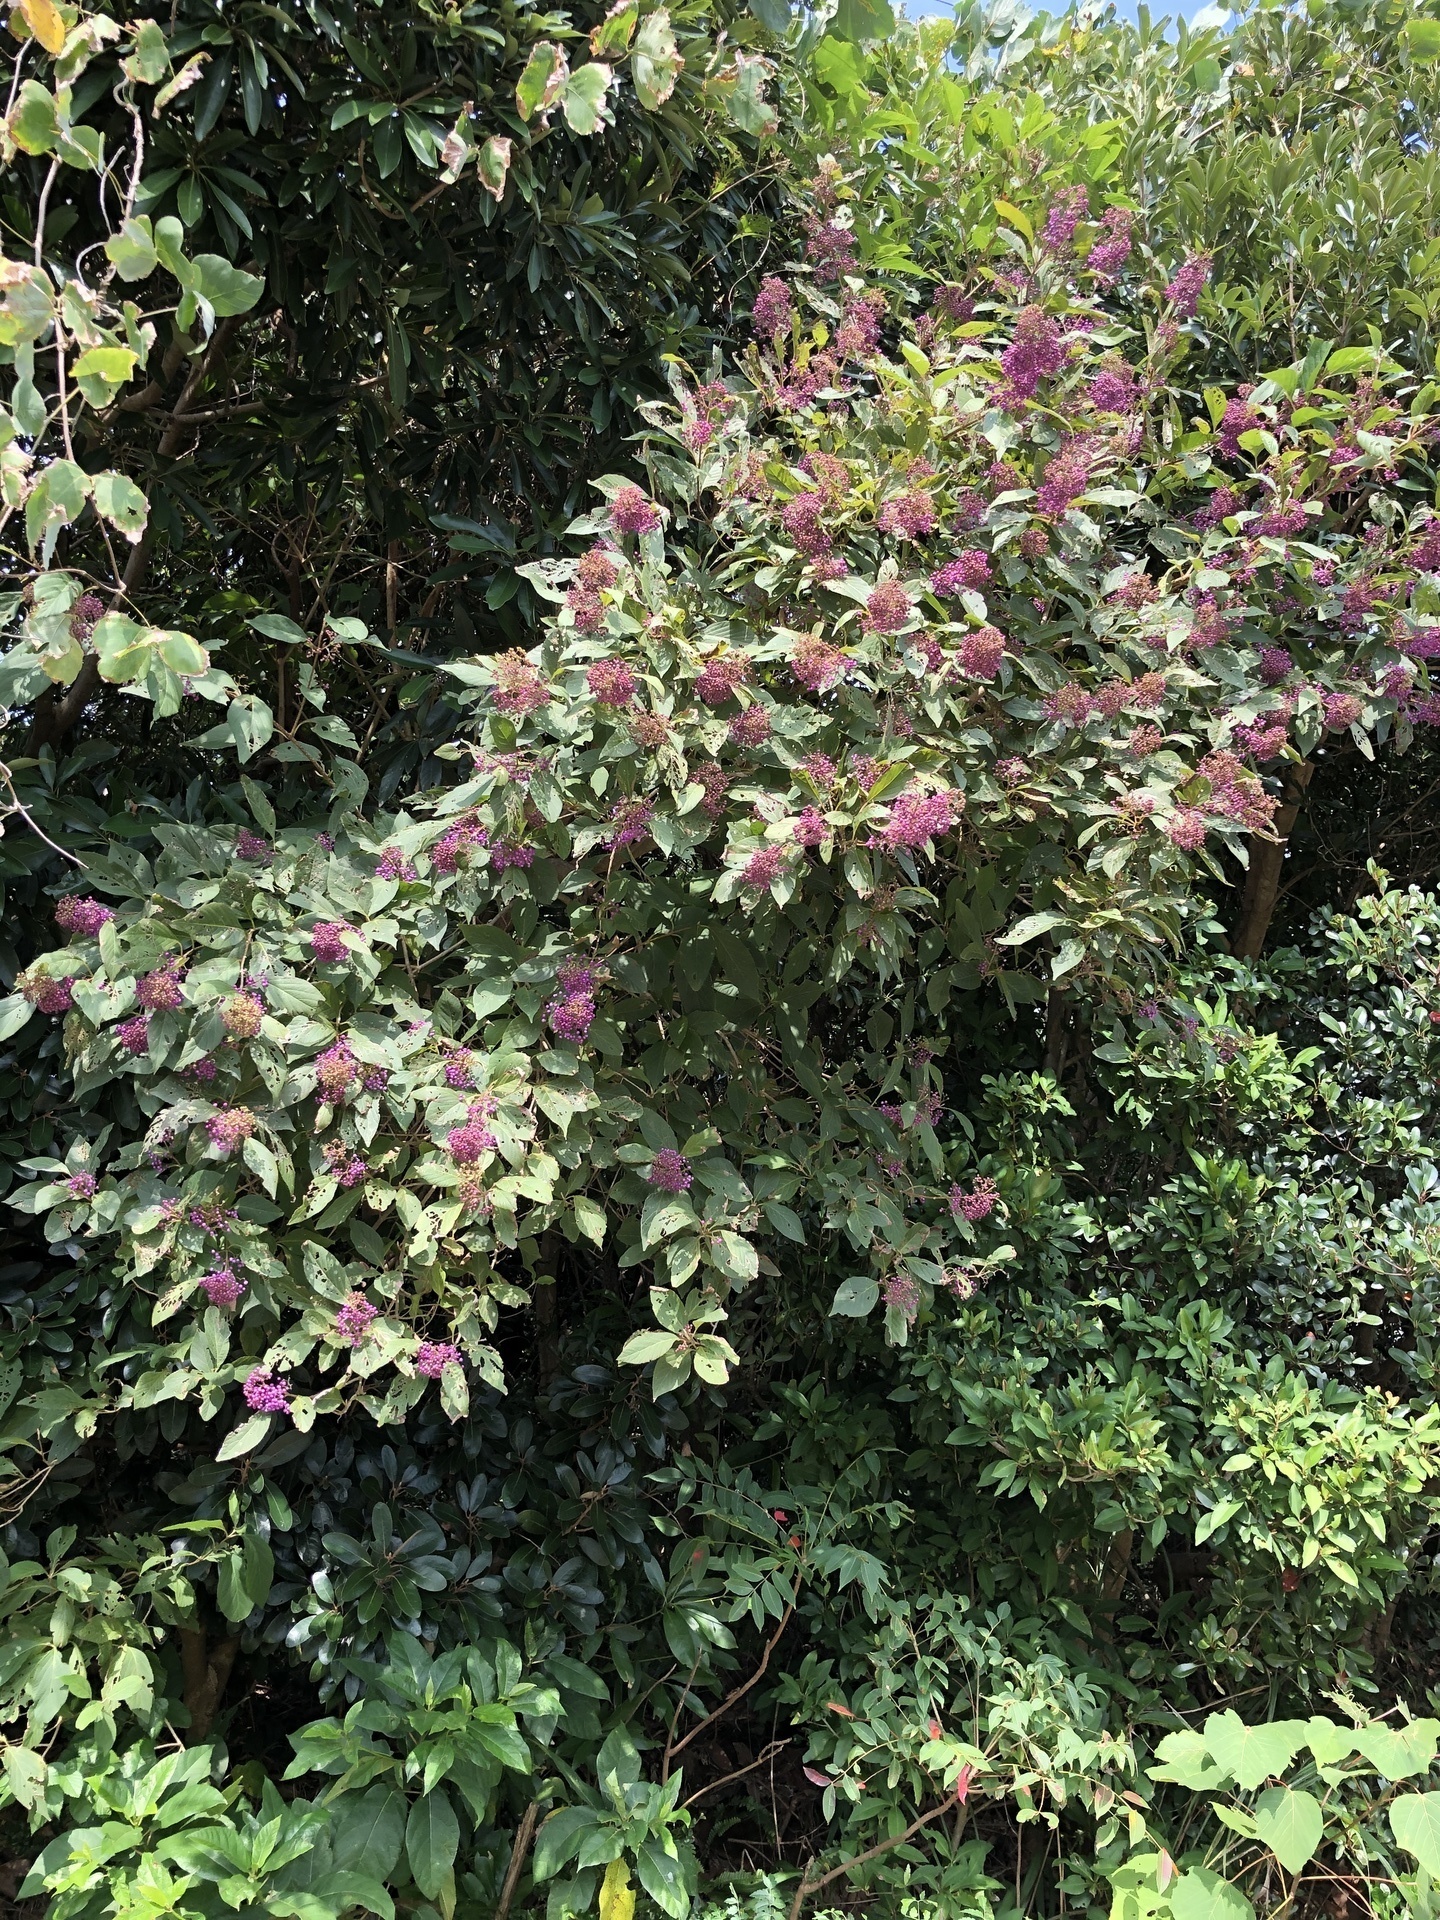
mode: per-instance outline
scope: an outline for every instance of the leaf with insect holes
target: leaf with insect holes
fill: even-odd
[[[631,73],[637,96],[644,107],[654,110],[671,97],[684,60],[679,54],[668,11],[662,8],[646,17],[636,37],[632,52]]]

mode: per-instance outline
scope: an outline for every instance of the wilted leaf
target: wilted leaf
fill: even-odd
[[[607,92],[614,73],[609,66],[599,62],[589,62],[575,71],[566,83],[561,103],[566,121],[573,131],[582,135],[592,134],[602,122],[610,118],[607,108]]]
[[[516,86],[516,100],[522,118],[527,120],[550,109],[558,98],[569,77],[568,61],[564,52],[557,44],[542,40],[533,48]]]
[[[646,17],[635,40],[632,56],[631,75],[641,104],[652,110],[670,98],[684,62],[679,54],[668,11],[662,8]]]

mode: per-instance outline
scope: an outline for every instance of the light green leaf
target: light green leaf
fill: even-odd
[[[831,1316],[864,1317],[870,1313],[879,1298],[878,1280],[872,1275],[856,1275],[845,1279],[836,1290],[830,1311]]]
[[[119,232],[113,235],[105,242],[104,250],[122,280],[129,282],[145,279],[155,270],[159,260],[149,217],[139,216],[126,220]]]
[[[593,57],[602,58],[623,54],[628,47],[638,18],[638,0],[616,0],[599,26],[592,30],[590,37],[590,50]]]
[[[149,518],[149,504],[143,492],[127,477],[112,470],[95,474],[93,482],[94,501],[98,513],[133,543],[139,540]]]
[[[255,1605],[245,1584],[243,1559],[240,1552],[232,1551],[218,1564],[217,1599],[220,1610],[229,1621],[238,1622],[248,1617]]]
[[[587,1195],[577,1195],[572,1198],[571,1206],[576,1225],[581,1234],[598,1246],[603,1245],[606,1231],[606,1211],[596,1202]]]
[[[55,100],[52,94],[35,79],[27,79],[21,87],[18,99],[6,122],[11,138],[22,151],[36,155],[52,152],[59,133],[59,119]]]
[[[128,347],[98,345],[90,348],[74,363],[73,372],[76,383],[85,399],[96,408],[107,406],[119,389],[132,377],[138,356]],[[143,496],[126,480],[126,484],[143,501]]]
[[[9,1039],[25,1025],[36,1010],[22,994],[14,993],[0,1000],[0,1042]]]
[[[516,100],[521,117],[526,120],[549,110],[558,98],[569,76],[568,61],[562,49],[552,42],[539,41],[532,50],[516,86]]]
[[[263,1413],[255,1413],[229,1433],[216,1452],[216,1461],[223,1462],[238,1457],[260,1445],[270,1430],[273,1416]]]
[[[1181,1875],[1170,1889],[1171,1920],[1254,1920],[1254,1912],[1250,1903],[1237,1887],[1209,1869],[1196,1867]]]
[[[618,1359],[621,1364],[643,1365],[658,1359],[672,1351],[676,1345],[675,1337],[669,1332],[654,1329],[641,1331],[631,1335],[620,1351]]]
[[[257,303],[264,289],[264,278],[238,269],[221,255],[205,253],[194,257],[188,287],[208,304],[218,318],[246,313]]]
[[[480,148],[477,165],[480,184],[497,202],[503,197],[512,156],[513,142],[506,136],[489,136]]]
[[[1253,1814],[1256,1833],[1290,1875],[1298,1874],[1312,1857],[1322,1838],[1324,1821],[1320,1804],[1310,1792],[1279,1785],[1266,1790],[1257,1800]]]
[[[137,28],[132,52],[121,64],[129,79],[145,85],[156,85],[169,70],[170,60],[164,32],[155,19],[141,20]]]
[[[1433,1719],[1420,1719],[1399,1727],[1373,1725],[1356,1731],[1354,1743],[1362,1755],[1388,1780],[1396,1782],[1428,1771],[1436,1753],[1440,1722]]]
[[[1204,1745],[1218,1765],[1231,1775],[1243,1790],[1251,1790],[1270,1777],[1283,1771],[1306,1738],[1305,1722],[1283,1721],[1247,1726],[1232,1709],[1209,1716],[1204,1727]]]
[[[1398,1796],[1389,1807],[1390,1824],[1397,1843],[1414,1857],[1432,1878],[1440,1878],[1440,1792]]]
[[[887,0],[841,0],[829,29],[837,38],[857,44],[867,41],[887,38],[894,34],[896,27],[895,15]]]
[[[607,106],[607,92],[613,76],[612,69],[604,63],[591,61],[576,70],[566,83],[561,102],[565,120],[573,131],[584,136],[594,133],[601,124],[612,119]]]
[[[646,17],[635,40],[632,55],[631,75],[640,104],[653,111],[671,96],[684,61],[679,54],[668,11],[661,7]]]

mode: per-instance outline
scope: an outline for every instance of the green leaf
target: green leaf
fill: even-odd
[[[0,1001],[0,1041],[8,1040],[28,1022],[35,1010],[23,994],[14,993]]]
[[[1066,916],[1055,912],[1041,912],[1024,916],[1011,928],[997,939],[997,945],[1008,946],[1025,944],[1065,922]]]
[[[600,1817],[591,1809],[584,1807],[564,1807],[552,1812],[540,1827],[534,1846],[534,1873],[537,1881],[552,1878],[575,1854],[584,1835],[600,1822]]]
[[[389,1878],[398,1862],[405,1835],[406,1800],[396,1788],[378,1783],[370,1787],[352,1803],[347,1799],[342,1805],[339,1822],[333,1837],[335,1867],[383,1881]]]
[[[170,67],[170,58],[164,31],[154,19],[141,20],[137,28],[132,52],[122,63],[124,71],[129,78],[141,84],[154,85],[164,78]]]
[[[35,79],[27,79],[22,85],[18,99],[6,122],[11,138],[22,151],[36,155],[53,151],[59,132],[59,119],[55,100],[52,94]]]
[[[841,0],[828,30],[837,38],[854,43],[884,39],[894,34],[896,29],[895,15],[887,0]]]
[[[1440,1792],[1400,1795],[1391,1804],[1389,1811],[1390,1824],[1397,1843],[1414,1857],[1432,1878],[1440,1878]]]
[[[1209,1869],[1196,1867],[1181,1875],[1170,1889],[1170,1909],[1172,1920],[1254,1920],[1254,1912],[1250,1903],[1237,1887]]]
[[[209,305],[218,318],[244,314],[256,305],[264,289],[264,277],[245,272],[235,267],[221,255],[207,253],[196,256],[192,262],[188,287]]]
[[[132,378],[138,356],[129,347],[103,346],[90,347],[74,364],[73,373],[77,385],[88,402],[98,408],[107,406],[119,389]],[[128,480],[125,484],[143,502],[144,497]],[[106,476],[119,481],[120,475]]]
[[[228,1461],[254,1449],[265,1439],[271,1427],[273,1416],[263,1413],[257,1413],[252,1415],[231,1432],[221,1444],[215,1457],[218,1462]]]
[[[684,1920],[690,1909],[690,1896],[680,1861],[657,1841],[650,1839],[641,1842],[636,1853],[637,1872],[642,1887],[672,1920]]]
[[[1161,1764],[1147,1770],[1150,1778],[1159,1781],[1170,1781],[1192,1789],[1215,1788],[1224,1785],[1230,1776],[1227,1770],[1217,1766],[1201,1734],[1191,1729],[1185,1729],[1167,1735],[1158,1745],[1157,1757]]]
[[[1440,59],[1440,20],[1423,16],[1416,16],[1405,22],[1404,33],[1407,50],[1413,60],[1427,62]]]
[[[459,1821],[444,1790],[437,1788],[417,1800],[411,1808],[405,1835],[406,1855],[417,1886],[427,1899],[436,1899],[451,1873],[459,1844]]]
[[[150,218],[137,215],[126,220],[119,231],[104,242],[104,250],[122,280],[128,282],[146,279],[155,270],[158,259]]]
[[[767,30],[779,37],[783,37],[788,31],[791,21],[791,12],[786,0],[750,0],[750,10]]]
[[[144,494],[128,477],[111,470],[95,474],[93,481],[93,495],[97,512],[132,543],[139,540],[149,518],[149,503]],[[208,657],[196,646],[196,652],[208,665]],[[202,666],[187,670],[198,673],[204,670]]]
[[[220,1610],[229,1621],[238,1622],[248,1617],[255,1605],[245,1584],[243,1556],[239,1551],[232,1551],[219,1563],[217,1582],[217,1599]]]
[[[305,644],[309,638],[304,629],[286,616],[279,614],[262,614],[249,617],[246,624],[265,637],[286,645]]]
[[[244,1588],[253,1605],[260,1606],[267,1600],[273,1583],[274,1571],[274,1555],[268,1543],[258,1532],[247,1531],[242,1550]]]
[[[587,1195],[575,1195],[570,1204],[577,1228],[584,1237],[592,1241],[598,1247],[604,1244],[607,1220],[604,1208]]]
[[[670,97],[684,62],[679,54],[668,11],[661,7],[646,17],[635,40],[632,52],[631,76],[641,105],[654,110]]]
[[[1388,1780],[1394,1782],[1428,1772],[1436,1753],[1440,1723],[1433,1719],[1420,1719],[1399,1727],[1373,1725],[1357,1730],[1354,1737],[1354,1746]]]
[[[489,136],[480,148],[477,164],[478,177],[482,186],[497,202],[503,197],[512,156],[513,143],[510,138],[502,136]]]
[[[590,37],[590,50],[593,57],[602,58],[623,54],[629,46],[638,18],[638,0],[616,0],[599,26],[592,30]]]
[[[1319,1803],[1310,1792],[1279,1785],[1266,1790],[1256,1802],[1253,1815],[1256,1833],[1290,1874],[1297,1875],[1312,1857],[1322,1838],[1325,1820]]]
[[[762,1210],[770,1225],[783,1236],[801,1245],[806,1244],[803,1225],[798,1215],[790,1208],[777,1202],[768,1201],[763,1203]]]
[[[651,1329],[637,1332],[628,1338],[617,1357],[621,1364],[643,1365],[658,1359],[672,1351],[676,1345],[675,1337],[669,1332]]]
[[[190,635],[176,630],[146,629],[145,639],[154,644],[161,660],[174,672],[182,676],[197,677],[209,669],[209,657],[205,649]]]
[[[395,1903],[377,1877],[355,1873],[337,1872],[324,1875],[311,1883],[303,1893],[298,1890],[293,1897],[299,1920],[328,1920],[331,1916],[358,1907],[378,1916],[380,1920],[394,1920]],[[284,1895],[273,1900],[272,1911],[284,1911]],[[302,1909],[299,1903],[308,1896],[311,1905]]]
[[[528,120],[537,114],[547,112],[559,97],[569,75],[568,61],[562,49],[552,42],[539,41],[532,50],[516,87],[516,102],[522,118]]]
[[[872,1275],[856,1275],[845,1279],[836,1290],[830,1310],[831,1316],[864,1317],[871,1312],[879,1298],[879,1281]]]
[[[599,62],[589,62],[575,71],[566,83],[561,102],[565,119],[572,131],[582,135],[593,134],[601,124],[611,118],[607,108],[607,92],[614,73],[609,66]]]
[[[765,87],[772,70],[771,63],[761,56],[748,55],[737,49],[731,60],[734,78],[725,97],[729,117],[741,130],[758,137],[772,134],[778,126],[778,114],[766,97]]]
[[[1209,1716],[1204,1727],[1204,1745],[1219,1766],[1232,1776],[1243,1790],[1250,1791],[1270,1777],[1283,1771],[1306,1738],[1305,1722],[1285,1721],[1246,1726],[1233,1710]]]

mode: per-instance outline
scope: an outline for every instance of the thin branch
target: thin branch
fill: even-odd
[[[37,209],[34,251],[34,265],[39,269],[43,264],[43,249],[45,224],[50,193],[61,163],[57,157],[51,164],[42,187]]]
[[[688,1808],[706,1795],[748,1774],[769,1762],[779,1751],[791,1743],[789,1739],[780,1739],[771,1742],[754,1761],[705,1785],[680,1803],[682,1809]]]
[[[506,1920],[511,1902],[534,1835],[539,1809],[539,1801],[531,1801],[523,1814],[517,1830],[508,1867],[494,1915],[494,1920]]]
[[[732,1690],[718,1706],[666,1752],[664,1777],[668,1777],[670,1761],[683,1750],[690,1742],[727,1712],[755,1686],[766,1672],[770,1658],[793,1616],[798,1590],[786,1607],[778,1627],[767,1643],[759,1665],[750,1678]]]
[[[900,1834],[877,1844],[861,1854],[846,1861],[815,1880],[810,1880],[810,1867],[805,1871],[790,1910],[789,1920],[798,1920],[804,1902],[808,1897],[859,1866],[906,1842],[925,1826],[949,1812],[955,1801],[953,1797],[918,1818]]]
[[[685,1703],[688,1698],[702,1657],[703,1649],[697,1653],[685,1682],[680,1691],[667,1734],[667,1740],[662,1763],[662,1782],[668,1780],[672,1755],[675,1750],[675,1736]]]
[[[39,826],[19,798],[15,788],[9,767],[0,762],[0,779],[10,795],[10,806],[7,811],[19,815],[41,840],[64,858],[82,870],[86,870],[86,863],[50,839]]]

